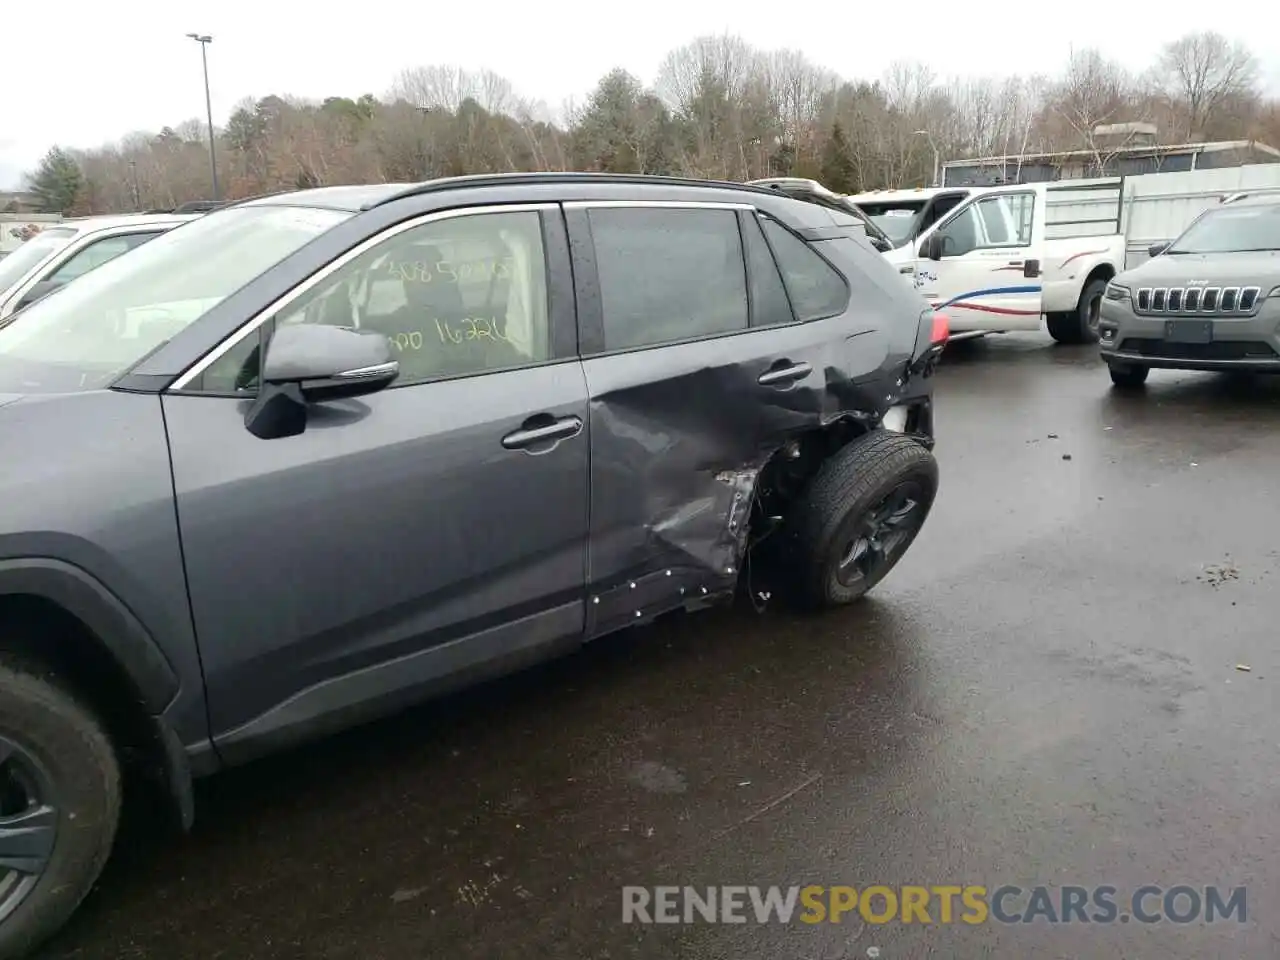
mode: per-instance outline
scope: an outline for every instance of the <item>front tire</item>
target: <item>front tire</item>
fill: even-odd
[[[97,880],[111,850],[118,824],[121,800],[120,770],[111,743],[96,717],[61,687],[7,661],[0,663],[0,960],[14,960],[27,954],[67,922]]]
[[[1150,371],[1148,367],[1135,364],[1117,364],[1108,364],[1110,376],[1114,386],[1123,389],[1136,389],[1144,385]]]
[[[919,533],[936,497],[939,470],[933,454],[908,436],[877,429],[845,446],[825,462],[787,518],[787,562],[792,598],[809,609],[843,606],[861,598],[893,569]]]
[[[1049,333],[1058,343],[1069,344],[1095,343],[1099,340],[1098,325],[1100,313],[1100,306],[1108,281],[1103,278],[1096,278],[1086,283],[1082,290],[1076,309],[1068,312],[1047,314],[1046,319]]]

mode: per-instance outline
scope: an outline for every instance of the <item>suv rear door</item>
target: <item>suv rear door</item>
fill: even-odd
[[[886,345],[870,333],[877,326],[852,299],[849,281],[790,228],[747,203],[592,201],[566,204],[579,306],[580,347],[590,395],[591,489],[588,638],[687,601],[733,588],[758,470],[790,438],[818,426],[843,406],[856,406],[858,365],[876,367]],[[835,236],[842,234],[825,210],[797,202],[793,205]],[[880,264],[864,240],[841,239]]]

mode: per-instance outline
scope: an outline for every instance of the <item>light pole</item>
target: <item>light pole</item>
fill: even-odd
[[[135,211],[141,212],[139,185],[138,181],[136,165],[136,160],[130,159],[128,163],[131,175],[133,202]]]
[[[205,94],[209,135],[209,147],[213,195],[212,200],[220,200],[217,173],[215,147],[215,134],[212,113],[207,61],[207,46],[212,40],[212,36],[195,33],[188,33],[187,37],[201,44]]]
[[[940,160],[938,148],[929,131],[925,130],[918,130],[913,133],[918,136],[922,135],[926,137],[933,151],[934,156],[932,181],[931,185],[935,187],[939,186],[939,174]]]

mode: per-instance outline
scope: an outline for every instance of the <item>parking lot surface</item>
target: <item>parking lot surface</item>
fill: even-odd
[[[1280,953],[1277,736],[1280,663],[1276,616],[1280,382],[1155,371],[1143,394],[1114,394],[1095,352],[1028,335],[952,347],[939,375],[937,425],[943,486],[933,514],[904,561],[863,605],[840,614],[804,619],[769,606],[683,617],[594,645],[571,658],[201,784],[194,836],[174,841],[131,823],[99,887],[44,958],[165,959],[667,957],[841,960],[858,957],[1272,957]],[[1116,886],[1121,905],[1136,887],[1248,887],[1245,923],[868,923],[852,912],[839,923],[638,925],[622,923],[623,885],[849,885]]]

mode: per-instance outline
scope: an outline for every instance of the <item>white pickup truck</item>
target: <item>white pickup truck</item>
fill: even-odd
[[[1005,331],[1041,329],[1041,315],[1046,318],[1049,335],[1061,343],[1096,342],[1099,307],[1107,282],[1124,267],[1125,240],[1120,231],[1120,183],[1119,179],[1031,184],[977,189],[914,240],[884,254],[936,308],[948,314],[953,340]]]

